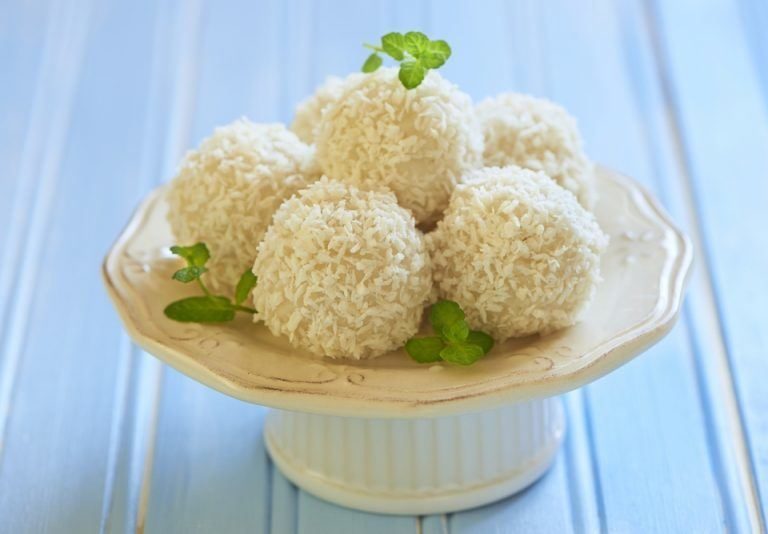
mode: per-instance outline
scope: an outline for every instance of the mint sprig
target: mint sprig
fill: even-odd
[[[433,363],[441,360],[461,365],[470,365],[478,360],[490,351],[494,345],[494,341],[491,336],[484,332],[471,330],[465,319],[465,314],[461,308],[456,302],[448,300],[441,300],[432,306],[429,317],[430,322],[437,336],[416,338],[410,339],[405,346],[406,352],[416,361],[420,363]]]
[[[365,73],[375,72],[382,64],[382,57],[378,54],[386,54],[396,61],[400,62],[399,79],[406,89],[412,89],[421,84],[429,70],[439,68],[447,61],[451,54],[451,49],[447,42],[443,40],[432,41],[423,32],[411,31],[404,34],[393,32],[387,34],[382,37],[380,46],[366,44],[362,46],[373,50],[364,63],[361,70]]]
[[[189,297],[172,302],[164,309],[164,313],[168,318],[180,322],[213,323],[227,322],[233,320],[237,311],[255,314],[258,310],[242,305],[251,291],[256,286],[257,278],[250,269],[246,270],[240,278],[236,287],[234,302],[225,296],[211,294],[201,277],[208,269],[204,266],[210,258],[210,253],[204,242],[189,246],[172,246],[170,250],[174,254],[186,260],[187,266],[178,270],[172,275],[172,279],[185,283],[196,282],[205,295]]]

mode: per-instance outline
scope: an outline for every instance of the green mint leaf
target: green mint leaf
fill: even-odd
[[[417,61],[409,60],[403,62],[399,71],[399,79],[406,89],[412,89],[421,84],[426,74],[426,69]]]
[[[483,350],[486,355],[492,349],[494,345],[494,341],[492,337],[484,332],[478,331],[470,331],[466,341],[471,344],[480,346]]]
[[[192,265],[178,270],[172,275],[173,279],[184,283],[188,283],[196,280],[200,278],[200,276],[208,270],[206,267]]]
[[[235,316],[235,310],[232,304],[228,298],[219,296],[197,296],[186,298],[173,302],[166,307],[164,312],[167,317],[173,320],[181,322],[214,323],[231,321]]]
[[[438,337],[426,337],[424,338],[413,338],[408,341],[405,346],[406,352],[416,361],[420,363],[429,363],[441,360],[441,351],[445,346],[443,340]]]
[[[443,46],[436,43],[443,43],[447,48],[448,44],[444,41],[431,41],[427,49],[423,51],[419,57],[419,62],[427,68],[430,69],[436,69],[442,67],[451,55],[451,49],[448,47],[447,53]]]
[[[235,294],[235,303],[238,305],[242,304],[247,298],[252,289],[256,286],[258,280],[256,275],[248,268],[241,276],[237,284]]]
[[[367,73],[371,73],[377,70],[382,64],[382,58],[378,54],[374,52],[367,58],[362,67],[362,72]]]
[[[451,324],[443,327],[439,332],[446,340],[452,343],[460,343],[466,341],[468,338],[470,330],[468,324],[463,320],[458,320]]]
[[[447,60],[451,55],[452,51],[449,45],[446,41],[442,40],[436,40],[434,41],[430,41],[427,47],[427,50],[432,53],[438,53],[444,55]]]
[[[460,365],[470,365],[480,359],[484,354],[483,348],[477,345],[466,343],[461,343],[459,344],[452,344],[445,347],[440,351],[440,355],[443,360]]]
[[[430,41],[427,46],[420,56],[419,60],[427,69],[435,69],[441,67],[451,55],[451,50],[448,44],[442,40]]]
[[[462,309],[456,302],[448,300],[441,300],[434,304],[430,311],[429,319],[436,332],[441,333],[443,329],[451,325],[456,322],[461,321],[465,319],[465,315]]]
[[[401,61],[404,59],[405,39],[401,33],[396,32],[392,32],[383,36],[381,40],[382,48],[384,52],[397,61]]]
[[[210,258],[210,253],[207,247],[204,243],[197,243],[191,246],[182,246],[176,245],[171,247],[171,252],[185,259],[191,267],[192,266],[203,267]]]
[[[446,59],[444,56],[432,54],[427,52],[420,57],[419,62],[427,69],[434,69],[438,68],[444,64]]]
[[[424,33],[415,31],[411,31],[406,33],[404,37],[404,48],[409,54],[415,58],[420,57],[421,53],[426,50],[430,42],[429,38]]]
[[[430,40],[423,32],[412,31],[404,34],[397,32],[390,32],[381,37],[381,46],[366,44],[362,46],[373,51],[363,64],[362,71],[368,73],[376,71],[383,63],[381,53],[386,54],[401,63],[398,75],[400,81],[406,89],[413,89],[422,83],[430,69],[436,69],[443,66],[453,51],[445,40]]]

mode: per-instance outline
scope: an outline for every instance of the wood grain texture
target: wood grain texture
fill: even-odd
[[[689,529],[703,532],[719,529],[723,522],[719,493],[704,425],[704,409],[700,401],[688,335],[683,328],[677,328],[666,340],[639,359],[586,389],[592,443],[600,498],[600,524],[607,531],[673,531]],[[591,156],[601,161],[608,161],[660,192],[658,172],[651,149],[646,145],[644,111],[640,106],[652,87],[638,87],[635,69],[643,67],[631,61],[638,43],[631,41],[632,32],[644,32],[642,17],[627,18],[614,2],[593,2],[588,10],[566,3],[547,11],[546,54],[551,65],[551,89],[548,94],[578,116]],[[686,481],[694,477],[700,482],[694,489]],[[602,31],[592,33],[593,24],[599,24]],[[661,136],[664,132],[652,132],[650,136]],[[643,513],[648,509],[654,510],[653,514]]]
[[[195,532],[453,534],[497,532],[764,532],[768,499],[768,359],[768,316],[762,295],[768,294],[768,212],[764,207],[768,194],[768,11],[762,2],[751,0],[595,0],[588,2],[381,0],[362,3],[351,0],[169,1],[32,0],[0,3],[0,291],[0,532]],[[669,338],[633,363],[566,399],[569,427],[565,445],[553,469],[527,491],[493,505],[447,516],[387,517],[339,508],[296,489],[271,464],[260,441],[264,410],[217,394],[167,368],[129,344],[101,287],[96,266],[143,192],[172,176],[179,156],[219,126],[246,114],[255,121],[290,121],[294,105],[328,76],[356,71],[366,53],[359,45],[391,30],[422,29],[453,44],[454,54],[442,72],[476,100],[508,89],[530,92],[558,100],[578,118],[591,156],[640,180],[655,191],[697,244],[698,257],[684,317]]]
[[[768,154],[764,149],[768,140],[768,101],[759,77],[760,65],[755,64],[737,7],[730,2],[709,1],[695,7],[701,15],[695,18],[684,16],[694,5],[690,2],[656,7],[659,29],[664,39],[664,53],[679,125],[681,130],[704,240],[702,253],[711,271],[718,317],[735,384],[739,411],[732,416],[740,418],[746,468],[752,472],[741,481],[744,503],[751,508],[750,521],[752,529],[766,529],[765,505],[768,500],[768,398],[764,379],[768,368],[764,355],[768,342],[765,307],[754,296],[765,294],[768,287],[764,274],[768,265],[768,252],[764,230],[768,218],[761,199],[768,198],[768,186],[764,178],[768,170]],[[715,43],[707,38],[715,30],[720,37]],[[684,39],[672,28],[681,29],[688,37]],[[715,102],[727,102],[727,105],[711,105]],[[715,71],[709,67],[712,63],[719,66]]]
[[[135,157],[141,142],[140,127],[145,117],[148,47],[133,42],[153,12],[146,6],[133,12],[117,4],[96,9],[88,2],[60,2],[50,12],[51,42],[44,47],[50,58],[42,62],[35,106],[43,106],[38,119],[31,119],[24,150],[39,143],[30,174],[36,181],[27,221],[12,231],[23,232],[9,313],[2,345],[2,420],[5,426],[0,483],[1,530],[9,532],[91,532],[99,529],[109,446],[113,397],[122,329],[111,312],[94,267],[140,195],[134,178],[138,170]],[[113,51],[131,43],[135,53],[125,59],[115,72]],[[20,180],[28,180],[24,164],[20,167]]]

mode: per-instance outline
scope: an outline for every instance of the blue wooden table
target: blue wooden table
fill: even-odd
[[[768,4],[761,0],[424,1],[362,2],[354,0],[291,1],[0,0],[0,532],[295,533],[375,533],[765,532],[768,499]],[[172,175],[179,156],[217,126],[245,114],[257,121],[290,121],[294,104],[327,76],[357,70],[366,52],[360,45],[394,29],[421,29],[452,44],[455,52],[443,72],[476,99],[510,89],[547,96],[565,105],[579,120],[592,158],[631,175],[653,189],[694,242],[698,256],[684,312],[676,328],[663,342],[615,373],[565,398],[570,425],[565,445],[550,473],[524,493],[483,508],[445,516],[388,518],[339,508],[297,490],[272,466],[259,439],[265,409],[223,396],[162,365],[129,343],[98,277],[101,258],[137,203],[148,190]]]

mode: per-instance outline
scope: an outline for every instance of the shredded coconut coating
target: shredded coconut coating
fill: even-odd
[[[259,249],[253,270],[260,280],[253,293],[254,306],[260,311],[257,320],[262,320],[274,335],[285,335],[293,346],[320,356],[358,359],[375,357],[399,348],[418,331],[425,304],[432,288],[431,264],[423,236],[416,228],[412,214],[398,206],[392,193],[366,192],[324,177],[288,200],[278,209]]]
[[[215,291],[229,293],[245,270],[254,263],[257,247],[271,220],[272,214],[284,200],[319,177],[314,167],[313,150],[280,124],[254,124],[244,118],[225,126],[217,128],[211,137],[204,140],[198,149],[187,153],[168,191],[168,220],[178,244],[188,245],[203,241],[212,253],[204,279]]]
[[[295,113],[294,119],[290,128],[302,141],[308,144],[314,144],[316,139],[323,110],[330,104],[338,100],[346,87],[357,82],[365,74],[359,73],[353,73],[344,78],[333,76],[328,77],[324,83],[318,87],[315,93],[298,104]]]
[[[444,218],[427,238],[433,264],[435,282],[441,297],[457,301],[465,312],[472,328],[486,331],[500,342],[509,338],[549,332],[573,325],[590,302],[600,279],[600,255],[607,245],[607,238],[592,215],[583,208],[572,194],[559,186],[543,173],[510,166],[503,168],[490,167],[470,173],[465,184],[457,186]]]
[[[591,209],[594,203],[594,167],[583,151],[581,138],[576,121],[564,108],[548,100],[517,93],[505,93],[481,102],[475,107],[484,132],[484,165],[492,166],[516,165],[536,171],[543,171],[560,185],[573,193],[585,208]]]
[[[482,162],[482,134],[469,97],[434,71],[430,71],[422,84],[411,90],[406,90],[398,78],[397,69],[382,68],[374,73],[363,76],[346,88],[341,96],[327,107],[322,115],[316,142],[318,163],[325,174],[367,190],[390,190],[395,193],[401,206],[410,209],[419,223],[431,223],[439,219],[448,203],[452,190],[466,171],[480,166]]]

